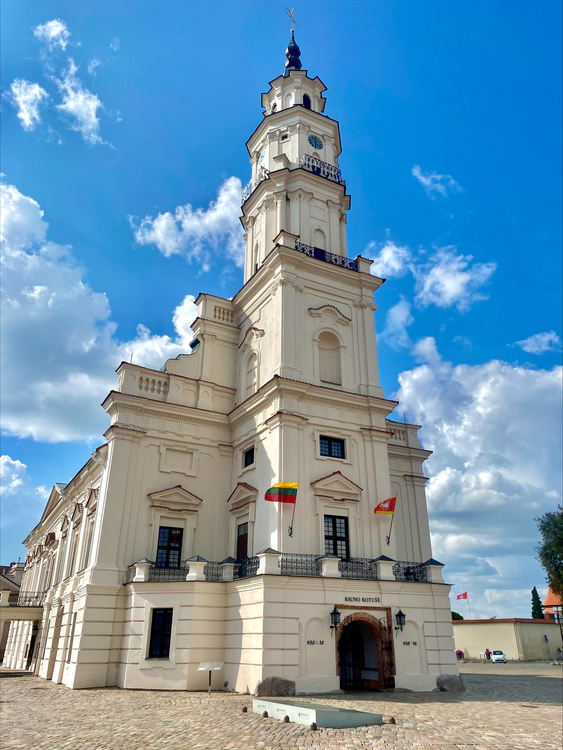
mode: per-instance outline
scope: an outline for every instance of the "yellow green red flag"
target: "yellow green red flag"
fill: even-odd
[[[298,482],[292,483],[282,482],[274,485],[265,492],[265,500],[267,501],[296,504],[296,499],[298,487]]]

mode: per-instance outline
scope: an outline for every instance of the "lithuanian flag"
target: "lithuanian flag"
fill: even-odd
[[[394,514],[397,497],[398,496],[394,496],[383,501],[376,506],[374,510],[374,514],[382,513],[383,514]]]
[[[298,483],[292,483],[282,482],[276,484],[265,492],[265,501],[296,504],[296,499],[298,487]]]

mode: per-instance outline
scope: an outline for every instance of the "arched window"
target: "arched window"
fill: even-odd
[[[306,93],[303,97],[303,106],[308,109],[311,109],[311,100],[310,98]]]
[[[249,397],[256,391],[257,381],[257,357],[254,352],[247,360],[245,391],[245,398]]]
[[[319,376],[321,381],[333,384],[342,385],[340,343],[336,335],[328,331],[324,331],[319,335],[318,342],[319,366]]]
[[[254,271],[255,273],[258,269],[259,248],[259,244],[257,241],[254,248],[254,261],[253,263],[254,267]]]
[[[274,113],[276,111],[277,107],[277,103],[275,102],[274,101],[271,107],[271,113]]]
[[[322,250],[326,250],[326,239],[325,235],[323,231],[319,229],[315,229],[313,233],[313,246]]]

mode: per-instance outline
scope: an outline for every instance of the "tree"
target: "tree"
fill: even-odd
[[[464,617],[462,616],[458,613],[454,611],[452,611],[452,620],[464,620]]]
[[[546,571],[547,575],[547,580],[555,594],[563,597],[563,505],[559,505],[557,511],[551,511],[536,519],[542,540],[536,549],[538,559]]]
[[[544,619],[544,616],[541,601],[536,587],[534,586],[531,592],[532,597],[531,604],[532,602],[531,613],[531,617],[534,619]]]

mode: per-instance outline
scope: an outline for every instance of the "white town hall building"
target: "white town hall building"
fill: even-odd
[[[3,666],[33,669],[38,675],[73,688],[112,686],[196,691],[207,687],[207,673],[197,670],[201,662],[224,662],[221,670],[213,673],[213,687],[252,692],[265,677],[277,676],[295,681],[298,693],[320,693],[341,689],[393,687],[432,691],[439,673],[457,673],[448,589],[442,578],[442,565],[432,558],[422,463],[430,454],[419,446],[416,426],[387,420],[397,403],[386,399],[379,382],[373,295],[384,280],[370,274],[370,259],[348,257],[345,220],[351,202],[337,162],[342,149],[338,122],[325,115],[324,84],[301,69],[300,52],[292,35],[284,71],[262,96],[263,117],[247,143],[253,176],[243,193],[242,216],[246,242],[244,285],[231,300],[200,293],[191,351],[165,363],[159,372],[129,362],[119,365],[117,385],[102,404],[112,420],[103,444],[69,483],[54,486],[40,522],[24,541],[28,549],[20,603],[14,610]],[[299,482],[296,506],[264,501],[265,491],[277,482]],[[374,506],[395,494],[397,501],[390,543],[386,543],[391,515],[374,515]]]

